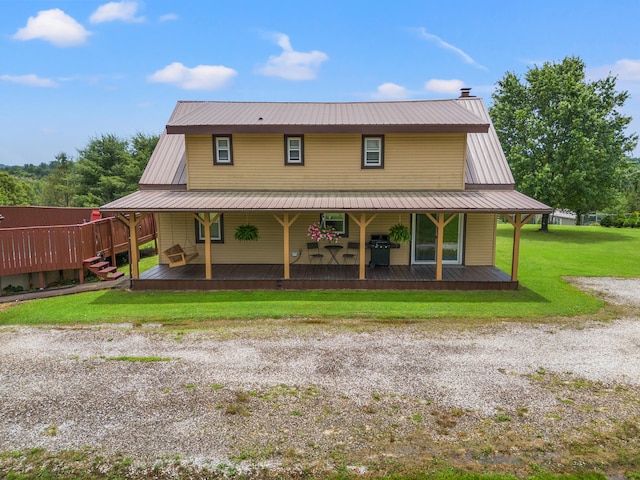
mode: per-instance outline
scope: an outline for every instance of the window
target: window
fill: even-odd
[[[322,213],[321,216],[321,225],[327,227],[333,227],[339,235],[343,236],[348,237],[348,215],[345,213]]]
[[[223,219],[223,215],[220,215],[216,221],[211,224],[210,231],[211,243],[224,243]],[[204,228],[203,224],[197,220],[194,220],[195,224],[195,229],[196,243],[204,243],[205,239],[205,235]],[[197,214],[202,218],[204,219],[204,214]]]
[[[285,165],[304,165],[304,161],[303,148],[304,145],[302,136],[285,136]]]
[[[233,164],[232,151],[232,141],[231,136],[213,136],[214,154],[214,164],[218,164],[229,165]]]
[[[384,136],[363,136],[362,161],[362,168],[383,168],[384,164],[384,151]]]

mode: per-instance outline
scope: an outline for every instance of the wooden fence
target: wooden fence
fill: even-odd
[[[76,269],[80,271],[80,281],[83,281],[83,260],[101,253],[106,257],[112,257],[112,264],[115,264],[115,254],[128,251],[129,239],[129,231],[125,224],[114,217],[110,217],[78,225],[64,225],[41,227],[7,228],[0,229],[0,276],[60,270]],[[156,239],[156,226],[154,216],[150,214],[140,222],[137,233],[138,245]]]

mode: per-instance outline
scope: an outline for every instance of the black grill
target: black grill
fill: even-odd
[[[378,265],[384,265],[386,266],[390,265],[390,248],[399,248],[400,245],[395,243],[390,242],[389,235],[387,234],[373,234],[370,241],[366,247],[371,249],[371,256],[369,266],[374,269]]]

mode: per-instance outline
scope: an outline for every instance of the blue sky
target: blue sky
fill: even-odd
[[[630,132],[640,132],[640,4],[637,0],[527,1],[450,1],[410,0],[382,1],[340,0],[306,1],[158,0],[110,2],[87,0],[0,0],[0,164],[48,163],[61,151],[73,156],[92,138],[109,132],[126,138],[138,132],[160,134],[177,100],[274,101],[346,101],[449,98],[458,96],[460,86],[470,87],[489,104],[494,85],[508,70],[522,76],[532,65],[576,55],[585,61],[591,80],[611,73],[618,76],[617,87],[631,92],[624,112],[635,117]]]

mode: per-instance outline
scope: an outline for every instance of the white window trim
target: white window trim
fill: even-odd
[[[210,238],[211,242],[223,242],[224,236],[223,231],[222,214],[210,226],[217,225],[218,233],[215,237],[213,234]],[[204,243],[205,239],[204,224],[196,220],[197,226],[197,230],[196,243]]]
[[[232,140],[230,135],[226,136],[214,136],[215,150],[215,164],[219,164],[228,165],[233,164],[232,153]],[[225,151],[227,152],[227,160],[220,160],[220,152]],[[222,139],[227,141],[227,145],[225,148],[221,148],[219,143]]]
[[[347,215],[346,213],[336,212],[327,212],[321,214],[321,222],[322,226],[326,227],[326,223],[327,219],[326,220],[325,215],[341,215],[342,217],[343,227],[341,231],[336,229],[336,233],[344,237],[347,233]],[[328,220],[332,222],[337,220]]]
[[[363,136],[363,149],[362,168],[383,168],[384,143],[384,136]],[[378,140],[378,148],[374,149],[369,149],[367,144],[369,140]],[[377,161],[373,162],[369,162],[368,155],[370,153],[377,153],[378,155]]]
[[[304,163],[303,154],[303,136],[287,136],[286,139],[286,163],[293,165],[301,165]],[[291,151],[298,151],[298,159],[296,160],[291,158]],[[298,140],[298,148],[291,148],[291,140]]]

